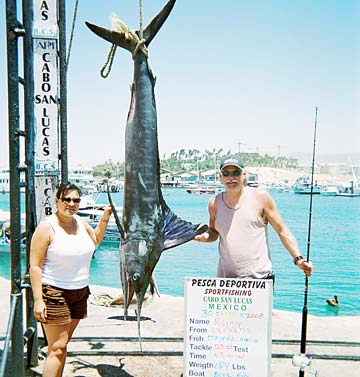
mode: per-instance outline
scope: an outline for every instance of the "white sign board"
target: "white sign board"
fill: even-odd
[[[39,223],[43,218],[55,213],[56,209],[55,204],[55,200],[58,183],[58,177],[56,176],[44,177],[46,176],[35,176],[35,181],[36,203],[36,210],[37,222]]]
[[[34,12],[33,33],[33,37],[44,38],[58,38],[58,34],[57,9],[57,0],[34,0]]]
[[[58,168],[59,145],[58,134],[58,52],[57,54],[58,47],[57,40],[51,39],[44,39],[34,38],[34,89],[35,93],[34,98],[35,126],[35,174],[57,174]]]
[[[272,280],[205,278],[185,278],[185,317],[184,358],[184,377],[202,376],[207,377],[270,377],[271,371],[271,324],[272,302]]]

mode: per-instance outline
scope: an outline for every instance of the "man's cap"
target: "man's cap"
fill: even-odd
[[[225,157],[221,162],[220,166],[220,170],[227,166],[234,166],[240,169],[243,169],[245,166],[242,160],[234,156],[227,156],[229,157]]]

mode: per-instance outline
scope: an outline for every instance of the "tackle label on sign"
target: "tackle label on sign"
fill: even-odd
[[[185,305],[184,368],[184,377],[196,376],[213,377],[252,377],[256,376],[269,377],[271,372],[271,323],[272,301],[272,280],[256,279],[185,278],[185,287],[184,291]]]

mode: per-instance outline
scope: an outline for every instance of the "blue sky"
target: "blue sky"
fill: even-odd
[[[158,80],[155,87],[158,115],[159,149],[161,157],[182,148],[210,149],[218,148],[276,154],[288,154],[292,152],[306,152],[311,156],[315,106],[319,108],[318,121],[317,154],[359,153],[360,136],[360,0],[249,0],[178,0],[167,21],[149,47],[149,63]],[[98,163],[106,160],[123,161],[125,125],[130,99],[130,85],[133,73],[131,55],[126,51],[118,49],[110,75],[106,80],[98,74],[111,45],[91,33],[84,24],[85,20],[110,28],[109,17],[113,12],[131,28],[139,28],[139,1],[80,0],[68,74],[68,111],[69,165]],[[7,143],[6,62],[5,13],[4,2],[0,3],[1,30],[0,41],[0,166],[6,166],[8,157]],[[143,0],[145,26],[164,4],[166,0]],[[69,34],[74,1],[67,1],[67,17]]]

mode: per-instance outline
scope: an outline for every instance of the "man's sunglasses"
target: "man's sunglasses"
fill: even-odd
[[[240,176],[242,171],[238,169],[239,170],[228,171],[230,170],[222,170],[221,172],[224,177],[227,177],[231,175],[232,176]]]
[[[77,204],[81,202],[81,198],[74,198],[65,197],[61,198],[62,201],[67,203],[71,203],[71,200],[72,202]]]

